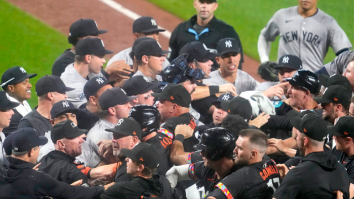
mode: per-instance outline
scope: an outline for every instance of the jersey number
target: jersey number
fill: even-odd
[[[281,185],[280,184],[279,177],[271,179],[270,179],[267,184],[268,188],[272,188],[275,193],[276,189],[277,188]],[[273,185],[277,184],[277,186],[276,187]]]

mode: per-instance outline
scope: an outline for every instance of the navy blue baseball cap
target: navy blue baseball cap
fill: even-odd
[[[241,52],[241,48],[239,43],[236,39],[232,38],[225,38],[220,40],[219,40],[217,44],[217,52],[219,56],[221,56],[228,53],[239,53]]]
[[[77,116],[80,112],[81,111],[77,108],[70,102],[66,100],[62,100],[54,104],[51,110],[50,109],[51,118],[53,119],[58,116],[65,113],[75,113]]]
[[[182,47],[179,53],[180,55],[185,53],[189,55],[187,58],[187,62],[190,63],[194,61],[195,60],[199,62],[205,62],[214,59],[217,55],[216,53],[210,52],[210,51],[206,46],[204,43],[198,41],[195,41],[188,43]]]
[[[16,152],[23,152],[28,151],[33,148],[38,146],[45,145],[48,141],[48,139],[47,138],[43,136],[39,136],[37,132],[32,128],[28,127],[24,127],[26,128],[22,128],[14,132],[12,138],[12,150]]]
[[[15,66],[6,70],[3,74],[1,78],[1,86],[3,89],[7,87],[9,85],[13,85],[21,82],[28,78],[30,79],[38,75],[36,74],[27,74],[26,70],[23,68],[19,66]]]
[[[278,65],[277,64],[274,68],[276,69],[283,68],[288,68],[293,70],[297,70],[302,69],[302,62],[300,58],[294,55],[283,55],[283,56],[279,58]]]
[[[76,21],[70,26],[68,41],[69,39],[69,43],[73,43],[70,41],[74,38],[79,38],[87,36],[97,36],[100,34],[106,33],[108,31],[106,30],[99,30],[97,24],[94,20],[90,19],[80,19]]]
[[[87,100],[89,100],[90,95],[91,96],[94,96],[102,87],[108,84],[111,84],[105,78],[101,77],[96,77],[91,79],[87,82],[86,83],[84,87],[84,93]]]
[[[37,82],[35,86],[37,96],[41,96],[50,92],[67,93],[65,92],[70,91],[74,90],[74,88],[66,87],[66,86],[62,80],[61,81],[60,77],[53,75],[48,75],[41,77]]]
[[[149,81],[146,77],[142,76],[134,76],[129,79],[125,81],[124,85],[122,87],[123,90],[127,92],[125,93],[129,96],[142,94],[159,87],[160,85],[161,84],[157,81]]]
[[[134,21],[133,26],[133,33],[146,33],[159,32],[163,32],[166,30],[158,28],[158,26],[156,20],[151,17],[147,16],[142,16]]]
[[[212,103],[216,108],[221,109],[225,111],[228,111],[228,106],[230,102],[234,97],[230,92],[227,92],[227,93],[220,95],[217,100],[212,102]]]
[[[12,109],[20,105],[20,103],[15,102],[11,102],[8,98],[5,91],[0,91],[0,110],[7,110]]]
[[[111,107],[113,107],[117,105],[122,105],[127,103],[136,98],[136,96],[127,96],[126,92],[122,89],[118,87],[114,87],[105,91],[99,98],[99,103],[101,107],[102,110],[107,110]]]
[[[111,54],[114,52],[112,51],[106,50],[103,41],[99,38],[94,38],[91,37],[80,40],[78,43],[77,42],[75,54],[83,56],[84,55],[102,55]]]

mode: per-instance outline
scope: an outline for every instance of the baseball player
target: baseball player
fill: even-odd
[[[134,41],[137,39],[141,37],[149,37],[154,39],[159,42],[159,33],[165,31],[164,29],[160,29],[157,24],[156,20],[151,17],[147,16],[143,16],[135,20],[133,24],[133,33]],[[109,65],[115,61],[120,60],[125,60],[125,63],[131,66],[133,66],[133,60],[130,55],[132,51],[132,47],[130,47],[114,55],[109,61],[107,65]],[[167,67],[169,64],[169,62],[166,58],[163,64],[163,68]]]
[[[278,49],[278,59],[285,54],[297,55],[302,61],[304,69],[315,72],[324,66],[323,60],[327,53],[329,47],[331,47],[337,55],[338,55],[345,51],[349,50],[352,46],[348,38],[343,30],[337,23],[335,19],[317,8],[317,0],[299,0],[299,5],[297,6],[282,9],[276,12],[267,24],[262,30],[258,42],[258,51],[262,63],[268,61],[271,42],[275,40],[277,36],[281,36]]]

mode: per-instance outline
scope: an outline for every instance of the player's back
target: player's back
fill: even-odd
[[[270,160],[268,161],[262,161],[242,168],[227,177],[215,186],[218,188],[225,194],[226,198],[229,198],[225,193],[229,192],[233,198],[244,199],[271,199],[276,189],[280,184],[280,177],[279,172],[274,161]]]

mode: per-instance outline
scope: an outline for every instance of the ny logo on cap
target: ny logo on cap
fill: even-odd
[[[227,40],[225,43],[225,44],[227,48],[231,48],[232,47],[232,43],[231,40]]]
[[[151,19],[151,23],[153,26],[157,26],[156,20],[155,19]]]
[[[24,68],[20,67],[19,69],[20,69],[22,73],[26,73],[26,70]]]
[[[102,46],[105,47],[103,40],[101,40]]]
[[[120,126],[124,120],[122,119],[120,119],[116,125],[116,126]]]
[[[226,94],[222,97],[222,101],[223,99],[225,101],[230,99],[230,95]]]
[[[283,58],[282,63],[288,63],[289,59],[290,58],[286,56],[286,57]]]
[[[62,102],[63,108],[68,108],[69,107],[69,103],[66,101],[64,101]]]
[[[203,43],[203,48],[204,46],[205,50],[208,50],[207,46]]]
[[[100,84],[104,83],[104,80],[101,78],[97,78],[96,80],[98,84]]]
[[[71,124],[72,128],[74,128],[78,126],[73,122],[71,122]]]

